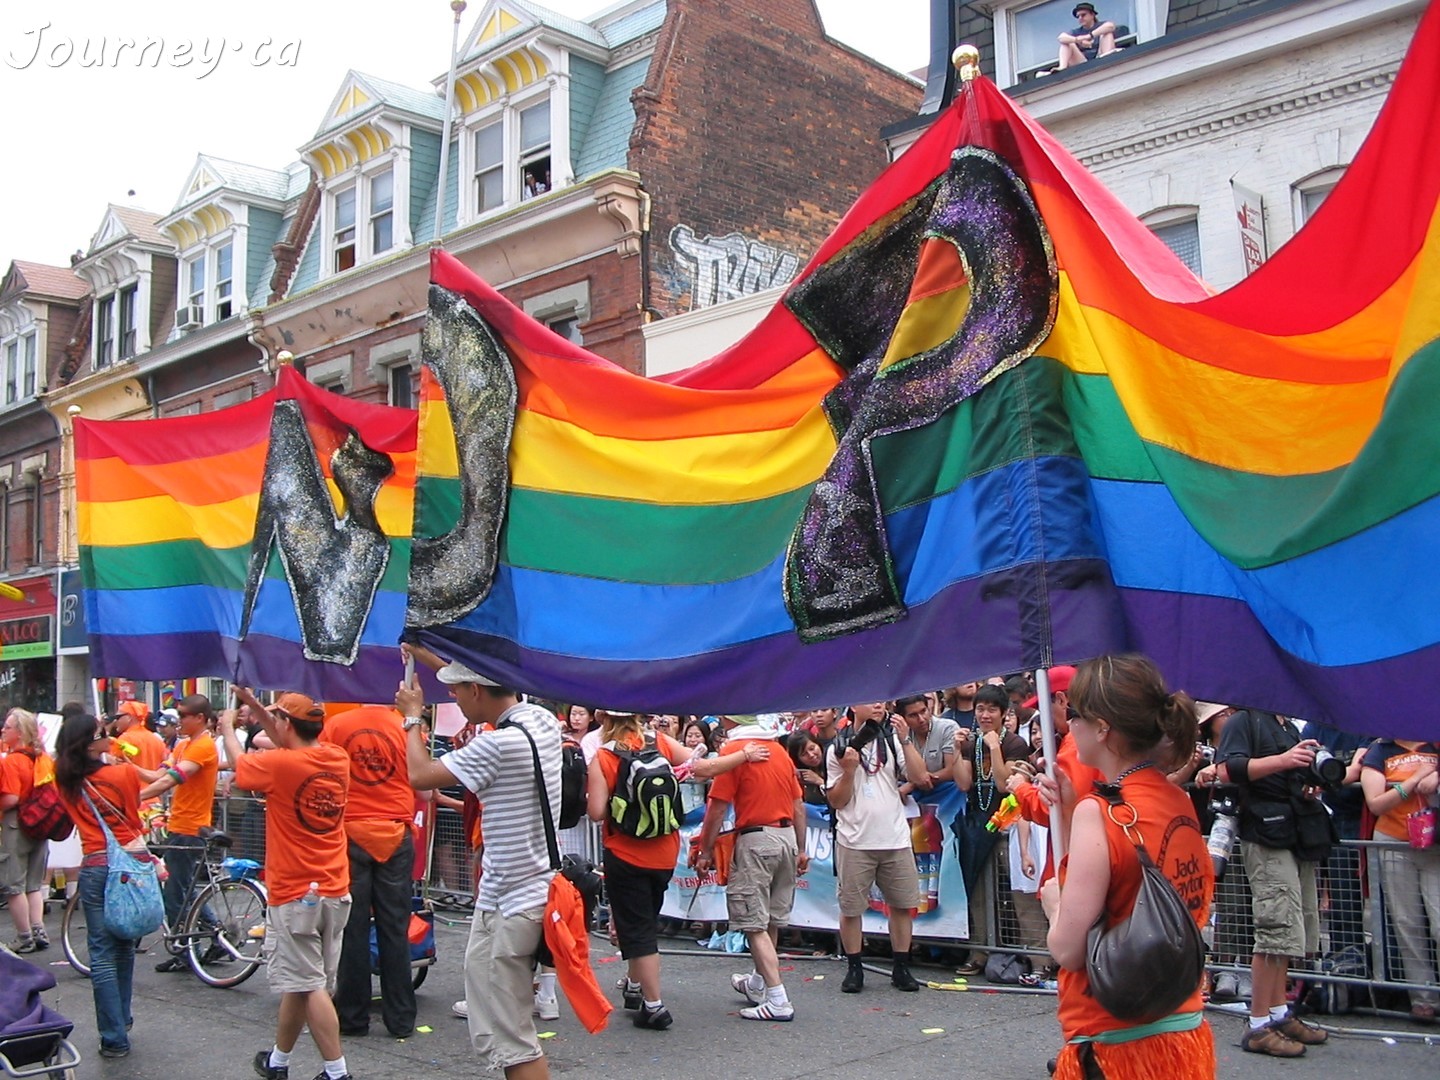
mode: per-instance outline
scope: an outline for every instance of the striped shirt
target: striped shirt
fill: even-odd
[[[484,803],[484,831],[483,872],[475,909],[500,912],[505,918],[546,904],[549,885],[555,871],[551,869],[530,742],[521,731],[500,726],[511,720],[521,725],[534,738],[547,788],[552,817],[558,817],[561,800],[561,734],[555,717],[537,706],[521,702],[502,712],[495,731],[479,734],[463,747],[443,756],[440,762]]]

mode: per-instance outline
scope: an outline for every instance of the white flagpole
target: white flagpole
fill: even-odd
[[[1059,780],[1056,768],[1057,741],[1053,718],[1050,684],[1047,668],[1038,668],[1035,673],[1037,700],[1042,733],[1042,752],[1045,759],[1047,776],[1059,786]],[[1061,807],[1057,806],[1052,809],[1050,818],[1049,843],[1053,852],[1053,862],[1057,869],[1065,854],[1066,838],[1064,834]]]
[[[454,14],[452,37],[446,91],[446,98],[437,184],[437,193],[432,246],[442,246],[442,233],[448,173],[448,162],[453,120],[456,73],[461,17],[467,6],[465,0],[451,0],[450,6]]]

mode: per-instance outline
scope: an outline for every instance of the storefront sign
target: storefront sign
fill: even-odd
[[[52,619],[49,615],[0,621],[0,659],[7,660],[43,658],[53,656]]]

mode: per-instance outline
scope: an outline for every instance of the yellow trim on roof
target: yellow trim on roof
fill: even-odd
[[[369,96],[362,91],[358,86],[352,85],[342,98],[333,116],[338,118],[358,109],[369,102]]]

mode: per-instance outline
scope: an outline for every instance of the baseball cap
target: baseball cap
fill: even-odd
[[[1068,692],[1077,670],[1074,666],[1066,665],[1058,665],[1048,669],[1050,692],[1053,694],[1057,692]],[[1032,709],[1038,707],[1038,695],[1033,695],[1024,702],[1024,706]]]
[[[315,721],[323,721],[325,717],[324,707],[309,696],[295,692],[282,693],[269,711],[281,713],[292,719]]]
[[[444,685],[475,684],[494,687],[501,684],[483,676],[457,661],[452,661],[437,671],[436,678]]]

